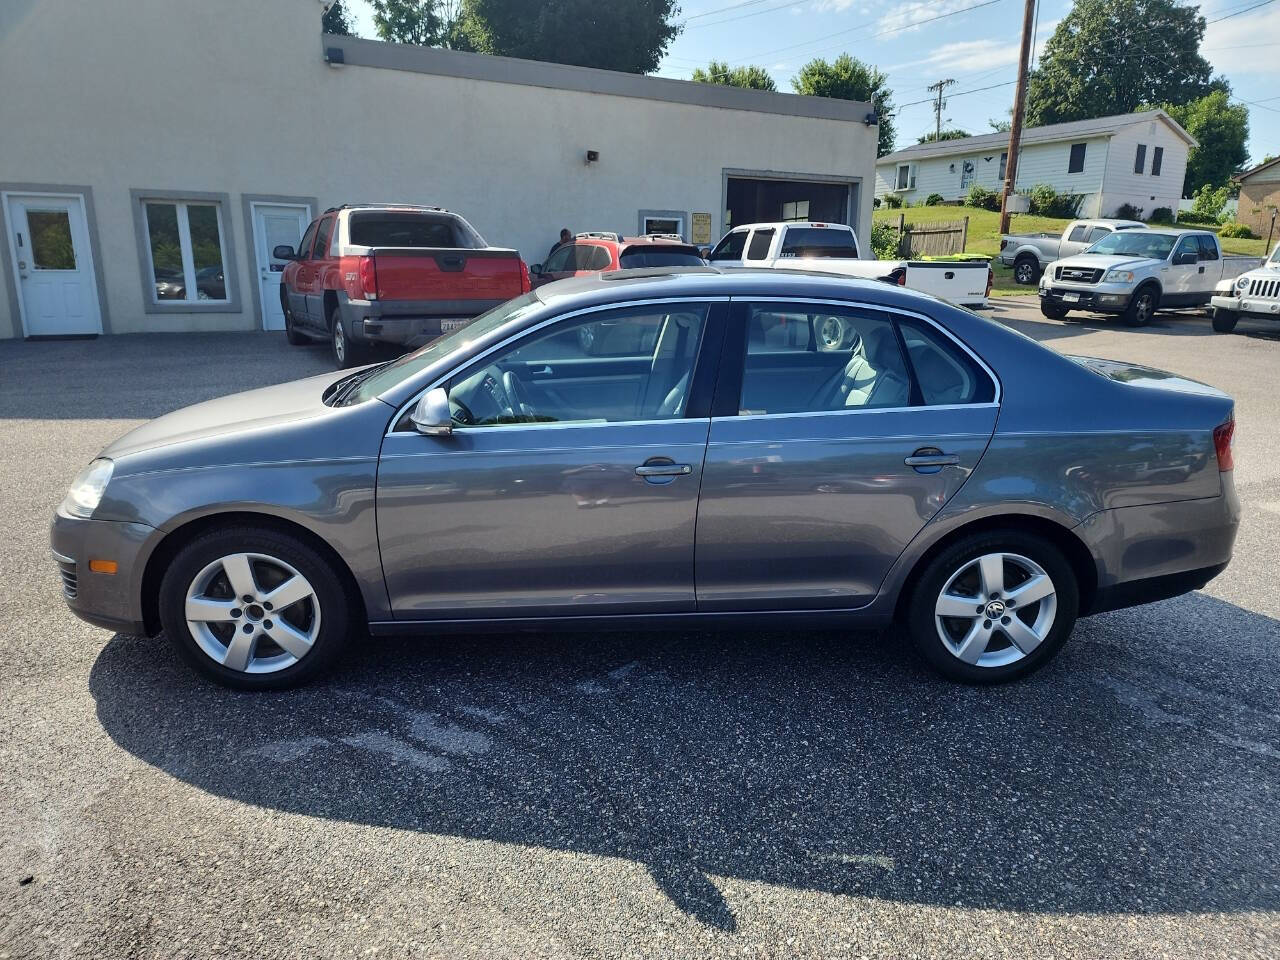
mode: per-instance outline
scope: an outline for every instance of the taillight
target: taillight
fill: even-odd
[[[988,267],[988,277],[986,286],[985,295],[989,298],[993,288],[994,282],[994,272],[990,264]]]
[[[520,293],[526,293],[531,291],[531,279],[529,270],[527,265],[522,259],[519,260],[521,284],[520,289]]]
[[[343,289],[352,300],[377,300],[377,284],[376,271],[373,258],[365,256],[343,256],[340,260],[340,270]]]
[[[369,300],[377,300],[377,279],[374,258],[367,257],[360,257],[359,269],[363,298]]]
[[[900,267],[892,274],[895,285],[906,287],[906,276],[907,272],[905,268]]]
[[[1233,444],[1235,425],[1234,414],[1232,416],[1213,430],[1214,445],[1219,468],[1223,472],[1233,470],[1234,465],[1233,454]]]

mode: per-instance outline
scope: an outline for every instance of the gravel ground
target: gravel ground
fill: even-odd
[[[1223,386],[1238,398],[1237,483],[1246,511],[1233,565],[1202,593],[1083,621],[1057,661],[1024,683],[990,690],[948,686],[917,664],[897,633],[852,638],[832,633],[517,635],[373,642],[348,656],[333,679],[289,694],[236,695],[199,681],[162,642],[109,635],[68,615],[47,549],[47,521],[73,474],[107,442],[141,420],[203,398],[327,369],[323,347],[292,349],[270,334],[121,337],[94,342],[0,343],[0,479],[7,548],[0,560],[0,957],[683,957],[754,956],[1033,957],[1280,957],[1280,589],[1280,459],[1279,338],[1258,327],[1245,336],[1212,336],[1204,318],[1174,317],[1137,332],[1100,322],[1050,324],[1027,301],[1003,299],[992,312],[1058,349],[1150,363]]]

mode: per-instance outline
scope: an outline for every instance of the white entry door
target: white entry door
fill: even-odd
[[[28,336],[48,336],[98,334],[102,332],[100,307],[83,198],[77,195],[52,195],[7,193],[2,196],[14,270],[18,278],[24,334]]]
[[[277,245],[286,245],[296,249],[304,231],[311,219],[311,207],[306,204],[284,204],[253,202],[251,206],[253,214],[253,226],[264,326],[265,330],[284,330],[285,324],[280,295],[281,277],[287,262],[273,258],[272,252]]]

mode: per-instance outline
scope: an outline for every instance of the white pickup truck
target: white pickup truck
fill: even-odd
[[[1015,283],[1034,286],[1045,268],[1056,260],[1082,252],[1094,243],[1113,232],[1146,228],[1145,224],[1138,221],[1114,219],[1088,219],[1071,221],[1060,234],[1046,233],[1005,235],[1001,238],[999,260],[1004,265],[1013,268]]]
[[[714,266],[798,270],[839,274],[860,278],[880,280],[917,290],[963,306],[981,307],[986,305],[992,279],[990,265],[986,260],[948,261],[879,260],[865,256],[853,229],[846,225],[815,222],[776,222],[738,226],[721,238],[707,259]]]
[[[1259,268],[1232,278],[1221,280],[1210,302],[1213,310],[1213,329],[1218,332],[1231,333],[1240,319],[1247,318],[1280,321],[1280,244],[1276,244],[1270,256]]]
[[[1144,326],[1159,308],[1206,307],[1220,281],[1233,279],[1261,264],[1260,258],[1223,255],[1216,234],[1202,230],[1145,230],[1119,231],[1106,236],[1079,255],[1052,263],[1040,280],[1039,293],[1042,313],[1050,319],[1063,320],[1071,310],[1119,314],[1131,326]]]

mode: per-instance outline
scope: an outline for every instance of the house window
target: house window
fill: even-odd
[[[1136,150],[1134,166],[1134,174],[1142,174],[1145,168],[1146,148],[1146,144],[1138,144]]]
[[[1006,174],[1008,154],[1007,152],[1001,152],[999,160],[999,169],[998,178],[1001,183],[1005,180]]]
[[[1151,170],[1151,176],[1159,176],[1161,171],[1163,154],[1163,148],[1157,145],[1153,151]]]
[[[900,164],[897,168],[895,185],[895,189],[900,191],[910,189],[914,187],[914,176],[912,176],[910,164]]]
[[[1077,143],[1071,145],[1070,150],[1068,173],[1077,173],[1082,172],[1084,168],[1086,149],[1087,143]]]
[[[228,198],[225,194],[149,192],[132,191],[144,291],[144,311],[149,312],[238,312],[240,308],[234,280],[234,252],[231,245]]]

